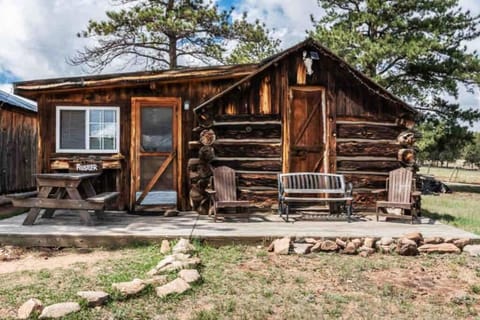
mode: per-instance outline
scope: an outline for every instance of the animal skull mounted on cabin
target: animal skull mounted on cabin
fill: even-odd
[[[313,62],[312,58],[308,55],[307,51],[303,51],[303,59],[305,67],[306,67],[306,71],[309,76],[311,76],[314,72],[312,68],[312,64]]]

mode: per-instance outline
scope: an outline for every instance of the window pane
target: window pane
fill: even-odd
[[[90,124],[90,137],[101,137],[102,135],[103,130],[102,129],[103,126],[100,124]]]
[[[85,110],[60,110],[60,149],[85,149]]]
[[[101,138],[91,137],[90,140],[90,149],[95,150],[100,150],[101,148]]]
[[[104,113],[104,122],[113,123],[117,122],[116,121],[115,116],[115,111],[111,110],[105,110]]]
[[[168,152],[172,150],[172,108],[165,108],[143,107],[141,110],[141,144],[144,151],[149,152]]]
[[[112,138],[116,137],[116,125],[113,123],[106,123],[103,127],[103,136],[106,137]]]
[[[103,138],[103,144],[104,142],[103,149],[106,150],[114,150],[115,148],[115,143],[114,138]]]
[[[93,123],[93,122],[100,123],[102,121],[101,116],[103,111],[101,110],[91,110],[90,113],[90,122]]]

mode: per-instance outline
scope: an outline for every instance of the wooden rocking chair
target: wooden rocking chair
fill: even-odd
[[[413,172],[404,168],[400,168],[390,172],[389,177],[386,182],[386,189],[372,191],[377,195],[384,193],[388,193],[387,201],[376,201],[376,219],[378,222],[380,216],[398,219],[405,219],[410,220],[412,224],[417,217],[417,213],[420,209],[420,200],[421,192],[415,191],[415,181],[413,178]],[[387,213],[387,209],[401,209],[400,214]],[[409,210],[410,215],[406,215],[406,210]]]
[[[237,192],[235,170],[225,166],[223,166],[213,169],[213,184],[214,190],[207,190],[210,196],[211,206],[211,211],[213,211],[214,221],[216,221],[218,216],[221,215],[231,217],[237,217],[241,216],[249,219],[249,211],[241,213],[219,213],[219,209],[225,209],[232,208],[236,210],[239,208],[244,209],[251,206],[251,202],[244,200],[237,200]]]

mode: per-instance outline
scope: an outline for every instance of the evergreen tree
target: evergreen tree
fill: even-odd
[[[258,21],[251,23],[247,21],[247,15],[243,14],[239,19],[233,20],[233,8],[221,11],[212,0],[111,0],[122,8],[118,11],[106,11],[107,19],[103,21],[90,20],[87,29],[77,34],[78,37],[97,39],[98,44],[92,47],[86,47],[68,60],[74,65],[86,65],[95,71],[100,71],[116,60],[121,60],[124,66],[141,65],[146,69],[180,68],[179,62],[192,59],[191,63],[201,63],[205,64],[224,63],[255,62],[278,51],[280,41],[272,39],[268,29]],[[229,56],[229,48],[233,54]]]
[[[412,103],[419,109],[426,112],[445,113],[450,111],[442,108],[448,105],[445,101],[430,98],[448,95],[458,97],[459,83],[471,90],[478,87],[480,83],[480,59],[477,52],[469,52],[464,43],[478,38],[480,34],[479,27],[480,16],[476,16],[458,7],[458,0],[318,0],[318,4],[325,9],[326,14],[318,20],[311,16],[314,28],[310,35],[337,53],[390,91]],[[472,112],[457,114],[469,121]]]

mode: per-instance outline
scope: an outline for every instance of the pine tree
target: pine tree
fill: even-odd
[[[410,102],[422,111],[448,114],[449,110],[441,109],[448,104],[439,99],[431,99],[447,95],[457,97],[461,83],[471,90],[480,86],[480,59],[477,52],[469,52],[465,43],[480,37],[479,25],[480,17],[458,8],[458,0],[318,0],[318,4],[325,9],[326,14],[318,20],[311,16],[314,28],[309,34],[328,47],[389,90]],[[458,115],[467,119],[474,114],[467,112]]]
[[[196,64],[255,62],[273,53],[277,52],[280,42],[272,38],[268,29],[258,21],[251,23],[247,21],[247,15],[243,14],[239,19],[233,20],[233,8],[223,11],[211,0],[113,0],[114,3],[121,6],[120,10],[106,12],[107,19],[102,21],[90,20],[86,29],[76,35],[80,37],[97,39],[97,45],[85,48],[69,59],[72,65],[85,65],[96,71],[100,71],[115,61],[120,60],[124,66],[140,65],[145,69],[160,69],[181,67],[181,61]],[[229,47],[233,54],[229,57]]]

